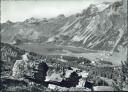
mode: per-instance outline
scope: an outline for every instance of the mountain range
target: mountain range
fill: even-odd
[[[1,41],[9,43],[19,44],[28,43],[43,43],[60,45],[71,46],[87,48],[88,49],[99,50],[116,51],[122,49],[126,46],[128,45],[128,41],[127,20],[127,0],[123,0],[121,1],[117,1],[112,3],[108,2],[104,2],[99,4],[92,4],[81,12],[67,17],[66,16],[62,14],[54,18],[47,19],[45,18],[41,19],[37,19],[33,17],[22,22],[15,22],[7,21],[6,23],[2,23],[1,26]]]

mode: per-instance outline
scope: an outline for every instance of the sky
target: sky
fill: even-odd
[[[23,21],[28,18],[34,17],[37,18],[50,18],[58,16],[60,14],[65,14],[63,15],[68,16],[72,14],[78,13],[80,12],[91,4],[102,3],[100,2],[109,1],[118,1],[116,0],[17,0],[19,1],[15,0],[2,0],[1,3],[1,22],[3,23],[7,21],[8,20],[13,21],[11,22]]]

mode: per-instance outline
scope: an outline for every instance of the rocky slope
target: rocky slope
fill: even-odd
[[[100,4],[96,5],[91,5],[80,14],[78,14],[76,18],[73,22],[69,24],[65,24],[59,31],[59,33],[55,36],[51,37],[48,42],[53,42],[59,44],[67,45],[80,46],[91,49],[100,50],[115,50],[115,48],[119,45],[125,45],[128,41],[127,22],[127,10],[126,3],[128,3],[124,0],[118,2],[105,4],[105,3]]]
[[[63,45],[69,45],[98,50],[110,50],[114,51],[118,49],[119,49],[120,44],[122,46],[126,46],[128,43],[127,21],[127,0],[121,0],[123,1],[119,1],[112,3],[103,3],[95,5],[94,4],[90,5],[87,9],[84,9],[81,13],[69,16],[70,17],[66,17],[63,15],[59,15],[58,17],[49,19],[43,18],[45,19],[38,19],[32,18],[28,19],[23,22],[17,23],[8,22],[1,25],[2,30],[1,31],[2,41],[10,42],[17,41],[15,42],[29,43],[27,42],[45,43],[43,42],[49,43]]]

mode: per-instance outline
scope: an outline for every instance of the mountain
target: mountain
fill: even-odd
[[[23,42],[43,42],[52,35],[56,34],[56,30],[57,30],[61,27],[68,21],[72,21],[74,20],[74,16],[66,17],[64,15],[60,15],[55,18],[47,19],[46,18],[40,19],[33,18],[33,17],[22,22],[16,22],[14,23],[10,21],[5,23],[1,24],[1,39],[3,42],[7,42],[10,43],[16,40],[21,40]]]
[[[80,14],[76,16],[78,17],[73,22],[69,24],[65,24],[59,31],[58,29],[59,33],[55,36],[51,37],[48,42],[54,42],[58,44],[67,45],[79,46],[81,47],[98,50],[115,50],[116,47],[121,44],[126,44],[128,41],[128,39],[127,34],[128,36],[127,27],[127,14],[126,5],[125,7],[126,2],[122,0],[122,1],[117,2],[110,4],[103,3],[98,5],[91,5]]]
[[[58,16],[55,18],[48,19],[44,18],[45,19],[38,19],[32,18],[28,19],[23,22],[12,23],[12,22],[5,23],[1,25],[1,36],[2,41],[9,42],[13,42],[13,40],[16,44],[17,42],[22,43],[46,43],[53,44],[70,46],[81,47],[96,50],[103,50],[114,51],[122,49],[128,44],[127,20],[127,0],[121,0],[123,1],[118,1],[113,3],[107,2],[106,2],[99,4],[95,4],[97,5],[92,4],[87,8],[85,9],[80,13],[69,16],[70,17],[65,17],[63,14]]]
[[[121,63],[123,64],[116,65],[118,61],[124,61],[125,47],[128,45],[127,17],[127,4],[126,0],[122,0],[114,3],[106,2],[96,5],[92,4],[81,12],[70,16],[66,17],[62,14],[54,18],[46,19],[47,18],[39,19],[33,17],[22,22],[15,22],[8,21],[5,23],[1,24],[1,30],[0,34],[1,38],[0,47],[1,47],[0,74],[1,77],[0,82],[3,85],[0,85],[0,91],[5,92],[9,91],[18,92],[30,92],[35,91],[39,92],[50,91],[93,91],[94,87],[94,91],[103,90],[119,91],[124,89],[124,88],[128,89],[127,76],[127,62]],[[114,53],[110,57],[109,51],[118,51],[123,51],[120,53]],[[55,53],[53,54],[44,54],[42,53],[51,53]],[[57,51],[60,54],[55,54]],[[37,44],[39,43],[46,43],[44,44]],[[102,49],[103,51],[97,51]],[[109,50],[105,52],[104,50]],[[116,61],[116,64],[113,63]],[[37,52],[41,52],[40,54]]]

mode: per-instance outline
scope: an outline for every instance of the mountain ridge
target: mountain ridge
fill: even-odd
[[[3,42],[4,41],[18,43],[16,42],[27,43],[48,43],[62,45],[69,45],[77,47],[81,47],[90,49],[99,50],[103,50],[114,51],[118,49],[118,45],[125,46],[128,44],[128,39],[127,34],[128,36],[127,27],[127,13],[126,6],[127,1],[125,0],[121,0],[123,1],[119,1],[112,3],[108,3],[96,4],[98,5],[91,4],[88,8],[84,9],[81,13],[79,13],[66,17],[62,14],[55,18],[47,19],[45,18],[41,20],[33,18],[27,19],[23,22],[16,23],[8,22],[1,25],[1,30],[2,28],[1,34]]]

